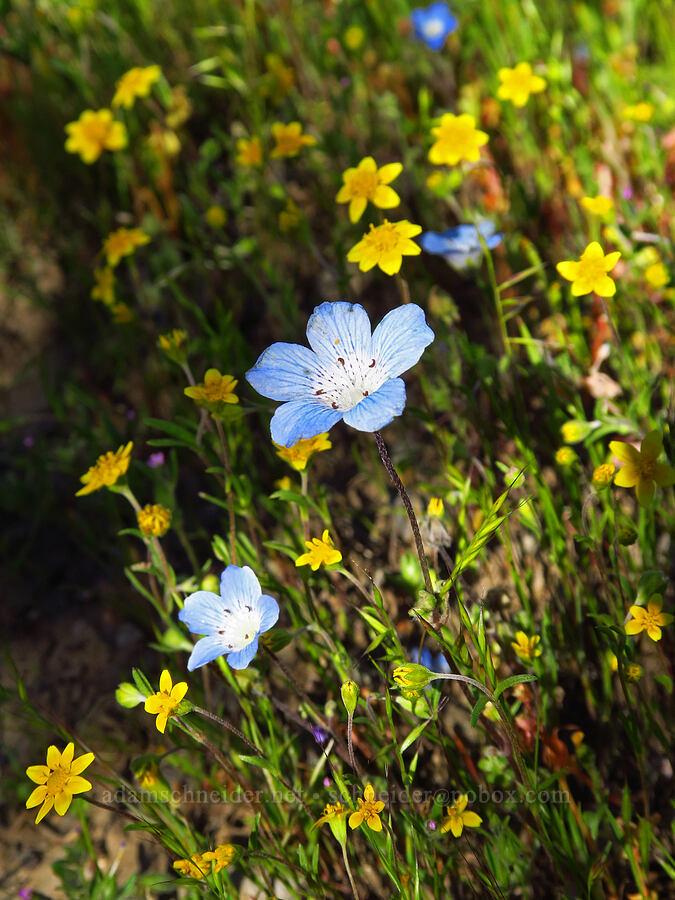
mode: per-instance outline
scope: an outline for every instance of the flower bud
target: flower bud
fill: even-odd
[[[145,701],[146,697],[132,684],[127,682],[120,683],[115,693],[115,698],[119,704],[126,708],[132,708]]]
[[[359,695],[359,688],[355,682],[348,680],[343,683],[341,687],[341,695],[343,703],[349,716],[352,716],[356,707]]]
[[[412,663],[405,663],[395,668],[393,672],[393,677],[398,686],[409,690],[418,691],[428,685],[434,676],[425,666]]]
[[[201,582],[200,587],[201,590],[208,591],[219,594],[220,590],[220,583],[218,577],[212,574],[209,574],[204,577]]]

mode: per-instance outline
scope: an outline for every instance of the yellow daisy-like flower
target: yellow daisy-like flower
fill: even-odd
[[[230,844],[219,844],[214,850],[203,853],[201,857],[205,863],[213,862],[213,873],[216,873],[227,867],[232,861],[236,853],[236,848]]]
[[[176,860],[173,864],[173,868],[181,874],[199,879],[204,878],[205,874],[209,872],[209,864],[203,860],[203,854],[195,853],[189,858]]]
[[[622,118],[645,123],[651,120],[655,110],[653,104],[646,102],[641,102],[635,105],[627,105],[622,111]]]
[[[135,67],[126,72],[116,83],[116,90],[112,102],[112,106],[122,106],[129,109],[133,106],[136,98],[149,96],[152,87],[159,79],[161,75],[161,68],[157,64],[146,67]]]
[[[103,251],[105,255],[109,266],[114,267],[118,265],[122,257],[130,255],[134,252],[137,247],[145,245],[150,242],[150,237],[140,228],[129,229],[121,227],[115,231],[110,233],[104,242],[103,247]]]
[[[108,267],[94,269],[94,274],[95,284],[92,288],[90,295],[91,299],[100,301],[109,307],[115,305],[115,277],[112,269]]]
[[[610,198],[604,195],[599,195],[595,197],[586,196],[582,198],[580,202],[582,207],[594,215],[605,217],[614,209],[614,201]]]
[[[433,517],[442,517],[444,512],[444,502],[442,498],[435,497],[430,499],[427,509],[427,515]]]
[[[113,320],[116,324],[127,324],[135,320],[135,315],[132,309],[125,302],[120,302],[114,304],[111,308],[111,312]]]
[[[65,145],[66,152],[79,154],[84,163],[91,164],[96,161],[104,150],[117,151],[127,146],[127,133],[124,124],[114,120],[112,112],[108,109],[102,109],[97,111],[89,110],[82,112],[78,120],[67,124],[65,128],[68,135]]]
[[[186,88],[182,85],[177,85],[171,91],[171,103],[166,115],[166,123],[168,127],[174,129],[178,128],[187,121],[192,112],[192,105],[186,93]]]
[[[274,123],[271,127],[272,134],[275,140],[275,146],[271,152],[270,158],[295,157],[304,146],[311,146],[317,143],[316,138],[308,134],[302,134],[302,126],[300,122],[295,121],[288,124],[278,122]]]
[[[116,483],[119,478],[127,472],[130,461],[130,457],[133,446],[133,441],[125,445],[121,445],[116,452],[109,451],[98,457],[95,465],[89,468],[88,472],[80,478],[84,485],[76,494],[76,496],[87,495],[103,487],[108,487]]]
[[[466,807],[468,802],[468,795],[463,794],[450,806],[446,810],[447,816],[442,821],[439,829],[441,833],[451,832],[456,839],[461,836],[464,827],[479,827],[482,822],[482,818],[474,812],[466,811]]]
[[[438,126],[432,129],[432,133],[437,139],[429,151],[428,158],[435,165],[455,165],[462,160],[477,162],[480,158],[480,147],[488,143],[488,134],[475,128],[475,119],[472,115],[463,114],[458,116],[450,113],[443,115]]]
[[[234,390],[239,381],[230,375],[222,375],[215,367],[206,371],[203,384],[191,386],[184,389],[184,393],[200,406],[215,412],[220,404],[237,404],[239,400]]]
[[[529,637],[522,631],[516,632],[516,641],[510,643],[517,655],[524,661],[529,661],[541,655],[542,651],[537,646],[540,641],[540,635],[534,635]]]
[[[314,572],[323,564],[328,566],[333,564],[338,563],[342,560],[342,554],[334,546],[328,530],[323,531],[321,539],[315,538],[309,541],[305,541],[307,552],[298,557],[295,563],[296,567],[310,565]]]
[[[607,488],[611,483],[616,470],[615,466],[611,463],[606,463],[598,466],[594,469],[592,476],[592,483],[595,488],[599,490]]]
[[[357,222],[363,213],[369,200],[379,209],[390,209],[399,205],[400,199],[394,190],[388,186],[402,171],[402,163],[391,163],[378,168],[375,160],[371,157],[366,157],[359,162],[358,167],[346,169],[342,176],[344,183],[336,197],[336,203],[349,203],[349,218],[352,223]]]
[[[310,459],[315,453],[331,449],[332,444],[328,437],[328,433],[323,433],[308,439],[301,439],[295,444],[288,448],[279,445],[273,442],[277,455],[297,471],[303,471],[307,466]]]
[[[577,455],[571,447],[566,446],[558,449],[555,454],[555,459],[556,463],[563,467],[571,467],[577,459]]]
[[[609,448],[616,458],[625,464],[615,473],[614,485],[627,488],[636,487],[636,494],[639,504],[646,507],[651,504],[655,491],[656,484],[662,487],[673,485],[675,481],[675,469],[666,462],[656,462],[663,449],[662,437],[658,430],[653,430],[643,437],[639,451],[629,443],[618,441],[610,441]]]
[[[671,279],[665,265],[659,261],[650,265],[645,269],[644,276],[649,286],[657,290],[667,285]]]
[[[171,520],[171,511],[159,504],[148,504],[137,512],[137,519],[140,531],[147,536],[161,537],[166,533],[170,526]]]
[[[209,226],[215,229],[220,229],[227,223],[227,214],[222,206],[214,205],[206,209],[205,220]]]
[[[292,230],[298,226],[302,217],[302,213],[292,198],[288,197],[285,208],[279,213],[278,218],[279,227],[282,232],[286,233]]]
[[[350,815],[348,822],[350,828],[354,829],[358,827],[365,821],[369,828],[378,832],[382,830],[382,823],[379,816],[386,804],[382,801],[375,801],[375,794],[372,785],[368,784],[365,789],[363,798],[357,798],[358,809]]]
[[[411,223],[407,219],[392,223],[385,219],[383,223],[378,226],[370,225],[370,229],[356,245],[350,249],[347,257],[348,261],[358,263],[361,271],[368,271],[377,265],[384,272],[389,275],[394,275],[400,271],[403,255],[420,255],[421,247],[410,239],[422,232],[421,226]]]
[[[187,340],[187,335],[184,330],[175,328],[172,331],[159,336],[158,341],[159,346],[167,355],[172,360],[180,364],[186,362],[186,351],[185,344]]]
[[[74,794],[91,790],[92,784],[80,775],[94,760],[94,754],[90,752],[74,759],[74,742],[69,742],[61,754],[53,744],[48,748],[45,765],[29,766],[26,770],[27,775],[37,786],[26,801],[26,808],[30,809],[42,803],[34,823],[38,824],[53,807],[59,816],[63,816],[70,806]]]
[[[339,801],[334,804],[326,804],[322,815],[313,825],[311,830],[325,823],[329,823],[346,815],[350,811]]]
[[[255,136],[250,139],[243,138],[238,140],[236,145],[237,151],[236,162],[240,165],[246,167],[253,167],[262,165],[262,145],[259,137]]]
[[[635,635],[646,631],[650,639],[658,643],[662,636],[661,629],[672,623],[673,615],[662,612],[663,597],[659,594],[655,594],[648,600],[647,609],[641,606],[634,605],[630,607],[630,614],[633,618],[625,624],[625,631],[627,635]]]
[[[531,94],[543,91],[547,87],[546,79],[533,74],[531,65],[527,62],[520,62],[513,68],[502,68],[498,70],[498,77],[501,83],[497,92],[498,99],[509,100],[517,107],[523,107],[527,102]]]
[[[557,264],[556,269],[563,278],[572,282],[572,296],[580,296],[593,292],[602,297],[612,297],[616,291],[615,282],[606,274],[613,269],[619,260],[621,253],[617,251],[605,255],[601,245],[594,241],[587,246],[578,261],[563,261]]]
[[[175,714],[175,710],[183,699],[189,687],[185,681],[172,685],[172,679],[168,670],[163,670],[160,676],[160,691],[146,698],[144,707],[146,712],[156,716],[156,726],[159,733],[164,733],[168,718]]]

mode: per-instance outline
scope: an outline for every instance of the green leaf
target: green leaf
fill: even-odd
[[[512,676],[499,683],[495,691],[495,699],[499,697],[505,690],[512,686],[520,683],[524,683],[536,681],[537,677],[531,674],[521,674]]]
[[[470,718],[470,723],[472,727],[475,727],[489,700],[486,694],[481,694],[474,706]]]
[[[427,719],[412,730],[404,740],[400,746],[400,752],[403,753],[411,744],[415,742],[425,729],[431,720]]]
[[[272,762],[264,757],[256,756],[251,756],[239,754],[237,758],[243,762],[253,765],[275,772],[275,767]]]

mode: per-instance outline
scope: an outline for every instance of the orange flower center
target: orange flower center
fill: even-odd
[[[641,459],[638,466],[639,472],[641,477],[648,480],[654,480],[656,465],[655,459]]]
[[[379,182],[377,172],[363,170],[359,170],[351,175],[349,182],[349,189],[354,196],[364,197],[368,198],[374,194],[378,186]]]
[[[59,766],[49,776],[45,785],[49,795],[56,796],[64,790],[70,775],[70,768],[65,769]]]
[[[388,253],[397,249],[401,241],[401,237],[396,228],[396,225],[385,220],[385,224],[375,227],[371,224],[370,231],[365,237],[371,248],[381,255]]]

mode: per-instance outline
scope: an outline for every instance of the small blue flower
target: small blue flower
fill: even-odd
[[[458,27],[458,21],[451,12],[447,4],[441,1],[435,2],[426,8],[415,8],[411,14],[411,20],[416,38],[424,41],[432,50],[438,51],[443,47],[446,37]]]
[[[276,600],[262,593],[258,579],[250,568],[228,565],[221,577],[220,596],[210,591],[197,591],[186,598],[184,608],[178,616],[194,634],[206,635],[195,644],[189,659],[187,667],[190,672],[224,654],[230,667],[234,669],[245,669],[257,653],[259,635],[268,630],[276,623],[279,615],[279,607]]]
[[[416,645],[410,650],[408,654],[410,661],[423,666],[432,672],[439,674],[450,674],[450,668],[447,661],[441,651],[434,655],[428,647],[423,647],[420,654],[419,649]]]
[[[488,248],[493,250],[502,240],[502,234],[495,234],[495,225],[488,220],[481,220],[478,224],[478,229],[474,225],[464,224],[449,229],[442,233],[426,232],[420,236],[419,241],[425,251],[434,254],[441,255],[454,267],[460,269],[466,268],[470,264],[476,265],[480,260],[483,252],[481,243],[478,238],[478,231],[483,237]]]
[[[426,324],[423,309],[412,303],[394,309],[385,316],[372,334],[368,315],[360,304],[339,301],[321,303],[308,320],[307,337],[311,349],[297,344],[275,343],[262,353],[255,365],[246,374],[247,381],[263,396],[283,402],[271,419],[271,437],[276,444],[288,447],[327,431],[341,419],[357,430],[374,432],[388,424],[404,410],[406,397],[404,382],[399,376],[418,361],[423,351],[434,339],[434,333]]]

